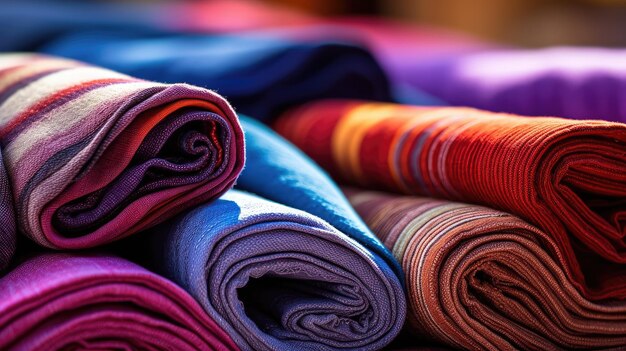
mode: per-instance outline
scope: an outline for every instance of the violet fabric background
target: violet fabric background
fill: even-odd
[[[505,112],[533,116],[555,116],[579,119],[601,119],[626,123],[626,49],[558,47],[532,50],[495,50],[459,55],[450,55],[430,60],[419,61],[412,70],[406,72],[405,76],[412,86],[423,90],[448,102],[453,105],[470,106],[498,112]]]
[[[238,346],[245,350],[377,350],[389,343],[398,334],[405,318],[406,302],[399,280],[387,264],[353,240],[313,215],[265,200],[254,195],[233,190],[211,204],[204,205],[150,230],[147,236],[152,243],[157,270],[183,287],[200,302],[211,317],[232,336]]]
[[[237,350],[231,339],[206,315],[198,303],[183,290],[169,281],[132,263],[117,257],[101,254],[63,254],[59,253],[35,256],[24,261],[0,280],[0,350],[46,350],[83,348],[90,349],[151,349],[188,350]]]

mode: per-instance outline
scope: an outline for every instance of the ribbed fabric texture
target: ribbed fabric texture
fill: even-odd
[[[2,271],[9,263],[15,251],[16,245],[16,229],[14,209],[10,184],[4,165],[1,152],[0,153],[0,271]]]
[[[25,260],[0,280],[0,350],[41,350],[80,349],[102,350],[107,349],[225,350],[238,350],[231,340],[204,312],[201,306],[182,289],[171,282],[127,261],[113,256],[93,254],[45,254]]]
[[[245,167],[237,181],[236,188],[252,192],[265,198],[312,214],[324,220],[340,231],[358,242],[378,256],[385,260],[388,265],[393,268],[397,276],[402,280],[403,276],[402,269],[389,250],[385,248],[356,213],[341,191],[325,172],[307,156],[293,145],[262,123],[240,115],[240,120],[245,133],[247,159]]]
[[[275,123],[276,129],[303,150],[338,179],[347,183],[411,194],[419,194],[487,205],[519,215],[552,236],[562,250],[577,287],[590,299],[626,298],[626,243],[623,239],[626,228],[626,209],[622,200],[626,194],[626,125],[600,121],[577,121],[555,118],[527,118],[463,108],[434,108],[341,101],[322,101],[305,105],[287,113]]]
[[[398,278],[387,264],[355,241],[313,215],[265,200],[254,195],[232,190],[211,204],[203,205],[150,230],[147,236],[152,243],[157,271],[180,285],[200,302],[211,317],[232,336],[238,346],[245,350],[377,350],[388,344],[398,333],[403,324],[406,312],[405,296]]]
[[[183,84],[168,85],[144,81],[104,69],[87,66],[74,61],[26,54],[7,54],[0,57],[0,140],[4,153],[4,159],[11,181],[19,229],[39,244],[53,248],[85,248],[107,243],[149,227],[199,203],[216,198],[232,186],[244,163],[243,133],[233,110],[223,98],[211,91]]]
[[[591,349],[620,348],[626,346],[626,301],[599,303],[591,302],[579,293],[572,283],[573,277],[567,266],[565,254],[551,237],[535,227],[512,215],[484,207],[427,198],[404,196],[348,189],[347,194],[352,204],[372,229],[401,262],[406,274],[409,304],[409,325],[414,333],[428,336],[451,346],[473,350],[555,350],[581,348]]]
[[[580,119],[597,119],[626,122],[626,50],[622,49],[570,47],[528,50],[502,50],[463,54],[458,53],[426,60],[416,60],[412,68],[403,72],[410,85],[416,88],[424,90],[454,105],[475,107],[498,112],[507,112],[535,116],[556,116]]]
[[[227,98],[237,111],[258,119],[267,120],[274,117],[288,107],[315,99],[330,98],[352,98],[391,101],[390,88],[385,74],[370,53],[361,47],[338,41],[321,40],[308,42],[287,39],[270,33],[244,36],[226,35],[216,36],[146,36],[106,32],[90,32],[61,37],[48,43],[41,50],[48,53],[77,59],[109,68],[141,78],[173,83],[184,82],[214,89]]]

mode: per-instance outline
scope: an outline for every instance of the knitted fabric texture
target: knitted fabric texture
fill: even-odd
[[[406,274],[409,304],[409,324],[414,333],[425,335],[455,347],[475,350],[484,349],[513,350],[526,349],[555,350],[581,348],[591,349],[618,348],[626,347],[626,301],[594,303],[582,296],[571,282],[573,278],[567,267],[564,253],[550,236],[513,215],[480,206],[426,198],[393,195],[349,189],[347,193],[352,204],[372,229],[401,262]]]
[[[16,243],[16,229],[14,209],[13,205],[9,179],[5,169],[1,153],[0,154],[0,271],[2,271],[9,263],[15,251]]]
[[[5,350],[52,350],[81,348],[90,349],[234,350],[238,350],[229,337],[208,317],[199,304],[184,291],[171,282],[127,261],[113,256],[94,254],[45,254],[27,259],[0,280],[0,349]]]
[[[548,233],[559,246],[573,274],[575,284],[589,299],[626,298],[626,243],[623,238],[626,230],[626,125],[601,121],[578,121],[555,118],[526,118],[512,115],[496,114],[465,108],[435,108],[341,101],[323,101],[308,104],[288,112],[275,123],[276,129],[304,151],[339,180],[346,183],[410,194],[418,194],[486,205],[518,215]]]
[[[53,248],[85,248],[107,243],[149,227],[189,207],[216,198],[232,186],[244,163],[243,133],[234,112],[225,100],[211,91],[182,84],[168,85],[144,81],[104,69],[87,66],[74,61],[27,54],[9,54],[0,56],[0,141],[3,148],[5,165],[10,176],[19,229],[39,244]]]
[[[251,194],[232,190],[214,202],[197,208],[150,230],[147,236],[152,244],[156,270],[184,288],[202,304],[208,313],[234,340],[242,350],[378,350],[388,344],[398,333],[403,324],[406,312],[405,296],[398,278],[387,264],[355,241],[319,219],[307,213],[268,201]]]

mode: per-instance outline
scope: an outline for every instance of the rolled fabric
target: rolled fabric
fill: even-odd
[[[290,111],[276,121],[275,128],[340,180],[347,183],[411,194],[419,194],[485,205],[516,214],[550,234],[563,250],[577,286],[591,299],[626,298],[626,163],[626,125],[601,121],[577,121],[555,118],[526,118],[512,115],[496,114],[465,108],[436,108],[342,101],[322,101],[308,104]]]
[[[405,75],[412,86],[426,91],[454,105],[469,106],[499,112],[507,112],[535,116],[557,116],[580,119],[599,119],[626,122],[626,50],[622,49],[571,47],[526,50],[499,50],[473,53],[461,55],[450,55],[444,58],[418,61],[410,71],[405,71]]]
[[[2,158],[2,154],[0,152],[0,271],[6,268],[14,254],[16,246],[16,229],[14,209],[12,199],[12,195],[10,187],[10,183],[6,172]]]
[[[403,324],[406,311],[405,296],[398,278],[386,263],[353,240],[321,220],[307,213],[280,205],[247,193],[232,190],[213,203],[204,205],[148,231],[148,235],[154,254],[153,261],[157,271],[179,284],[200,302],[208,313],[234,340],[242,350],[378,350],[390,342],[399,332]]]
[[[216,198],[232,186],[244,163],[243,135],[236,116],[227,102],[214,92],[183,84],[168,85],[144,81],[104,69],[87,66],[74,61],[27,54],[9,54],[0,56],[0,139],[4,152],[4,159],[11,181],[19,229],[39,244],[53,248],[85,248],[107,243],[147,228],[199,203]]]
[[[358,242],[374,254],[382,258],[395,272],[399,279],[403,281],[402,269],[391,253],[370,230],[354,210],[339,188],[325,172],[307,156],[293,145],[265,125],[248,117],[239,115],[245,133],[246,151],[247,158],[245,167],[237,181],[236,188],[257,194],[262,197],[312,214],[327,222],[340,231]]]
[[[72,58],[99,65],[141,78],[173,83],[181,81],[214,89],[227,98],[237,111],[261,120],[269,120],[287,108],[313,99],[332,98],[350,98],[388,101],[392,100],[389,84],[385,74],[371,54],[362,47],[340,40],[320,40],[304,41],[289,39],[271,32],[248,35],[178,36],[151,36],[102,31],[97,31],[59,37],[41,48],[43,52]]]
[[[474,350],[556,350],[581,348],[590,349],[626,348],[626,301],[592,302],[585,298],[570,281],[574,278],[567,268],[565,253],[553,238],[535,227],[512,215],[480,206],[426,198],[393,195],[351,189],[346,193],[358,212],[401,262],[406,274],[409,305],[409,326],[416,334],[429,336],[450,346]]]
[[[231,339],[206,314],[198,303],[182,289],[171,282],[132,263],[114,256],[99,254],[86,254],[74,255],[57,253],[39,255],[24,261],[0,280],[0,349],[5,350],[113,349],[186,350],[238,350]]]

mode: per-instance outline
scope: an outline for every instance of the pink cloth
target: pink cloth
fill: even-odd
[[[90,254],[73,255],[65,254],[45,254],[24,261],[0,280],[0,350],[87,349],[136,349],[201,350],[238,350],[230,337],[211,320],[196,301],[183,290],[171,282],[132,263],[113,256]]]

